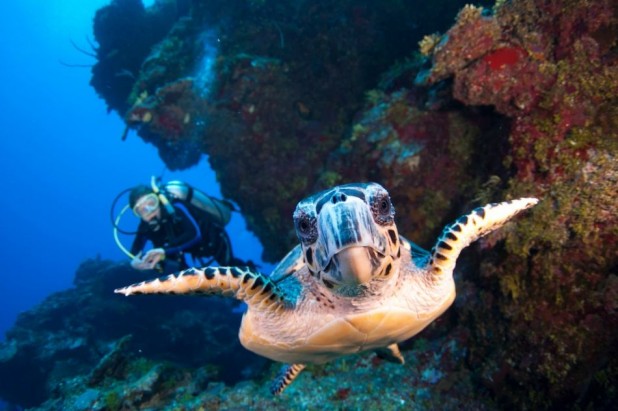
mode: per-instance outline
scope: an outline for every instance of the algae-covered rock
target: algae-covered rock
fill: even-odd
[[[45,401],[65,400],[67,395],[83,395],[83,390],[100,387],[110,381],[117,382],[140,375],[139,364],[147,364],[146,369],[157,364],[166,364],[173,374],[186,373],[188,369],[206,367],[211,371],[209,378],[230,383],[253,376],[266,364],[265,360],[243,349],[237,338],[241,315],[233,311],[233,306],[225,300],[203,299],[172,300],[168,299],[124,299],[113,294],[113,290],[131,278],[135,280],[148,273],[138,273],[126,264],[115,264],[108,261],[88,260],[81,265],[76,275],[74,288],[51,295],[35,308],[20,315],[14,327],[7,332],[7,341],[0,343],[0,398],[25,407],[38,405]]]
[[[618,205],[616,194],[618,186],[618,132],[614,125],[618,112],[617,8],[611,1],[585,2],[544,2],[527,0],[505,3],[496,7],[495,13],[460,14],[456,23],[433,52],[429,74],[422,77],[427,83],[450,77],[454,78],[453,97],[467,105],[489,105],[509,118],[509,150],[501,159],[511,173],[503,197],[534,195],[543,199],[529,220],[506,233],[501,253],[482,263],[475,280],[481,296],[461,309],[462,320],[472,331],[470,366],[481,375],[480,381],[492,390],[500,403],[516,408],[549,408],[569,401],[579,407],[603,408],[616,398],[616,387],[606,379],[616,372],[615,362],[608,354],[618,342],[617,314],[611,301],[615,294],[615,281]],[[467,45],[457,34],[464,26],[475,44],[484,44],[484,50],[471,58]],[[487,37],[486,24],[499,28],[500,35]]]
[[[294,244],[294,236],[289,217],[296,201],[319,188],[322,173],[332,171],[324,167],[330,153],[340,145],[357,110],[362,106],[364,93],[375,86],[380,76],[395,60],[407,58],[415,47],[415,39],[429,30],[447,26],[456,12],[465,2],[441,1],[436,4],[370,0],[303,2],[291,1],[263,2],[222,0],[203,2],[165,1],[145,9],[128,0],[117,0],[97,13],[95,36],[100,45],[99,61],[93,71],[92,83],[111,108],[127,121],[124,139],[132,129],[145,141],[156,146],[162,159],[171,170],[194,166],[205,153],[220,180],[222,193],[236,202],[244,212],[250,230],[255,232],[264,245],[264,258],[269,261],[279,260]],[[124,8],[142,30],[121,27]],[[133,42],[116,43],[115,33],[124,32]],[[191,87],[176,95],[168,92],[190,82]],[[114,77],[126,68],[132,75]],[[152,22],[156,17],[162,19],[160,26]],[[114,50],[109,59],[103,50]],[[131,65],[124,66],[129,56]]]
[[[424,364],[419,379],[440,389],[405,394],[399,407],[424,408],[418,398],[431,398],[427,404],[474,404],[477,409],[602,409],[611,407],[617,398],[618,365],[612,353],[618,343],[617,308],[618,170],[618,10],[612,0],[582,1],[513,0],[487,8],[460,3],[350,2],[196,2],[169,25],[172,35],[144,41],[132,63],[134,79],[125,83],[108,82],[96,72],[92,84],[111,84],[107,101],[145,141],[155,144],[169,167],[180,168],[194,164],[201,154],[208,154],[224,194],[239,203],[250,227],[264,244],[268,260],[278,260],[295,242],[290,215],[297,201],[322,188],[354,181],[373,180],[387,187],[398,209],[398,225],[402,234],[426,247],[446,221],[477,205],[529,195],[542,198],[530,218],[487,238],[463,254],[459,264],[459,297],[446,317],[428,331],[430,340],[445,336],[465,351],[453,369]],[[246,407],[266,406],[284,409],[307,406],[303,383],[294,386],[294,400],[265,400],[259,385],[245,384],[232,388],[212,383],[205,403],[213,408],[240,393],[256,399]],[[319,398],[355,404],[366,394],[344,384]],[[115,57],[132,53],[122,49],[99,61],[116,74]],[[64,344],[78,351],[89,346],[77,337]],[[462,380],[469,396],[447,393]],[[389,378],[369,383],[391,393]],[[130,7],[139,22],[151,11]],[[184,93],[172,93],[188,83],[194,85]],[[414,53],[420,40],[422,56]],[[216,43],[215,51],[203,46]],[[213,73],[205,83],[203,73]],[[411,349],[422,354],[423,346]]]

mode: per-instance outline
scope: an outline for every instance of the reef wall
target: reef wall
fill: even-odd
[[[162,159],[173,169],[191,166],[206,153],[226,196],[238,203],[250,226],[264,244],[268,261],[280,258],[295,243],[290,215],[298,200],[322,188],[347,181],[374,180],[388,188],[395,204],[400,233],[428,248],[444,224],[457,215],[485,202],[535,195],[542,200],[530,215],[467,251],[459,267],[466,267],[458,281],[459,296],[447,322],[453,340],[468,347],[464,368],[473,374],[480,394],[488,391],[498,408],[537,409],[570,406],[600,408],[616,400],[617,363],[611,353],[618,343],[618,257],[616,251],[618,235],[618,5],[612,0],[504,0],[483,8],[455,2],[337,1],[312,2],[294,1],[161,1],[145,10],[137,0],[116,0],[98,12],[94,24],[100,62],[94,67],[92,83],[97,91],[140,137],[158,147]],[[143,29],[129,33],[124,11],[129,10]],[[114,40],[117,32],[132,38],[131,42]]]
[[[617,346],[617,282],[618,196],[618,128],[618,65],[618,7],[615,2],[541,1],[525,0],[504,3],[488,16],[480,9],[468,6],[459,13],[456,24],[427,51],[433,63],[428,71],[419,74],[416,82],[431,86],[445,80],[451,80],[453,97],[467,106],[489,106],[508,120],[508,150],[501,158],[507,180],[499,195],[503,198],[534,194],[543,200],[530,218],[505,233],[495,257],[483,260],[473,281],[476,297],[460,308],[461,321],[468,326],[472,339],[470,365],[480,372],[480,381],[495,393],[500,402],[518,406],[553,407],[559,402],[587,403],[591,398],[617,395],[610,375],[616,376],[616,360],[609,353]]]
[[[6,336],[6,342],[0,342],[0,398],[25,408],[43,405],[44,409],[57,410],[79,409],[88,410],[96,409],[95,402],[103,409],[112,410],[120,407],[106,407],[108,402],[128,396],[132,388],[143,403],[158,390],[166,391],[162,384],[181,383],[191,369],[195,390],[212,382],[234,383],[261,375],[270,366],[267,360],[245,350],[237,339],[242,313],[232,311],[237,304],[225,299],[173,299],[162,297],[151,299],[129,299],[113,294],[113,290],[125,283],[151,277],[153,273],[139,273],[126,264],[117,264],[109,261],[89,260],[81,264],[75,275],[74,288],[51,295],[35,308],[21,314]]]
[[[447,27],[464,2],[442,1],[434,4],[371,0],[357,1],[230,1],[188,2],[160,1],[145,10],[139,0],[115,0],[98,12],[94,21],[99,60],[93,70],[92,84],[108,105],[125,119],[128,129],[136,130],[141,138],[157,147],[161,157],[170,169],[186,168],[198,162],[202,154],[206,154],[218,177],[223,194],[238,203],[248,222],[248,228],[255,232],[265,246],[265,259],[275,261],[285,255],[295,240],[290,217],[297,201],[331,181],[320,176],[331,169],[326,166],[328,155],[341,144],[365,98],[365,93],[377,85],[381,75],[396,61],[411,58],[421,36],[428,31]],[[144,26],[142,35],[127,32],[125,10],[135,15],[132,19]],[[161,15],[168,17],[155,29],[148,24]],[[119,32],[135,41],[118,42]],[[170,31],[160,40],[161,27]],[[170,29],[169,16],[177,17]]]

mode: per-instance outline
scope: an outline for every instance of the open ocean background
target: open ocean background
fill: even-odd
[[[62,63],[74,65],[94,65],[95,59],[79,51],[72,43],[84,50],[90,50],[89,40],[93,41],[92,20],[97,9],[107,4],[109,0],[23,0],[5,3],[0,18],[0,76],[3,80],[0,96],[0,172],[3,178],[0,220],[2,270],[0,274],[0,339],[5,339],[5,332],[13,325],[17,315],[38,303],[51,293],[71,287],[76,268],[86,259],[98,257],[120,261],[128,260],[113,241],[110,213],[111,202],[120,191],[139,183],[148,184],[152,175],[163,175],[163,180],[181,179],[214,196],[221,195],[214,175],[204,157],[198,166],[183,172],[166,171],[153,146],[146,144],[131,131],[126,141],[121,141],[124,124],[116,114],[107,114],[106,106],[89,84],[91,75],[89,67],[68,67]],[[258,262],[266,273],[271,267],[260,260],[262,249],[256,238],[245,229],[245,222],[240,214],[235,213],[228,229],[236,256]],[[124,238],[124,243],[129,246],[132,238]],[[146,6],[153,2],[143,1]]]

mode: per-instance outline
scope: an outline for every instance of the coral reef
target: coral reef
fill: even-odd
[[[164,299],[125,299],[113,295],[110,291],[138,274],[126,264],[119,265],[106,261],[89,260],[83,263],[75,274],[75,288],[52,295],[37,307],[20,315],[14,327],[7,332],[7,341],[0,344],[0,397],[10,402],[28,407],[36,406],[45,401],[62,401],[68,390],[79,391],[80,396],[104,384],[108,379],[121,381],[129,377],[140,381],[147,377],[142,374],[153,368],[172,371],[174,375],[189,367],[205,367],[202,372],[211,381],[233,382],[256,375],[267,364],[266,360],[243,349],[237,337],[241,314],[232,312],[233,307],[228,300],[212,299],[189,299],[184,301]],[[50,409],[70,409],[63,406]],[[140,363],[142,370],[135,369]]]
[[[103,96],[107,102],[109,111],[114,110],[122,115],[130,106],[128,99],[142,65],[152,46],[158,43],[163,39],[178,17],[187,11],[173,6],[172,2],[156,2],[154,7],[145,9],[141,0],[114,0],[108,5],[98,10],[94,19],[93,30],[98,45],[95,50],[97,58],[97,63],[92,70],[93,75],[90,83],[99,95]]]
[[[428,247],[432,245],[447,220],[455,218],[462,211],[456,207],[463,201],[470,201],[469,193],[480,193],[492,161],[481,158],[474,152],[482,142],[491,145],[486,139],[492,132],[492,122],[481,115],[445,101],[439,102],[444,106],[439,110],[429,110],[425,108],[431,98],[424,90],[400,88],[389,92],[387,86],[385,90],[373,90],[364,109],[360,112],[350,134],[327,162],[327,172],[320,176],[321,188],[348,181],[379,181],[387,187],[398,210],[397,220],[400,227],[404,227],[405,232],[413,232],[415,241]],[[386,75],[390,82],[405,83],[400,78],[418,70],[417,64],[411,63],[399,73]],[[497,152],[503,148],[493,147]]]
[[[195,347],[193,359],[164,358],[175,363],[161,363],[150,357],[140,360],[123,354],[123,344],[135,348],[140,336],[126,320],[104,326],[103,343],[80,343],[83,333],[27,338],[29,329],[47,329],[39,315],[24,315],[0,353],[2,383],[1,395],[14,402],[23,401],[21,366],[34,380],[30,398],[51,398],[69,409],[70,402],[111,409],[156,407],[172,409],[229,408],[308,409],[322,407],[357,409],[372,404],[381,409],[408,407],[413,409],[470,407],[476,409],[609,409],[617,399],[618,364],[612,353],[618,342],[616,250],[618,235],[618,8],[612,0],[500,0],[492,9],[452,2],[412,4],[387,1],[266,2],[262,1],[156,2],[156,7],[145,9],[137,1],[115,0],[94,18],[99,60],[93,71],[92,85],[144,140],[155,145],[170,168],[186,168],[207,153],[225,194],[236,201],[265,247],[267,260],[278,260],[295,243],[290,214],[300,197],[336,183],[371,179],[385,185],[393,196],[400,233],[428,247],[444,224],[454,216],[485,202],[533,195],[543,199],[529,219],[489,237],[465,252],[459,263],[458,294],[454,307],[403,353],[413,364],[398,368],[390,365],[376,367],[356,357],[308,370],[285,398],[269,399],[261,382],[248,381],[232,387],[213,382],[208,364],[219,364]],[[205,333],[188,313],[181,317],[157,311],[158,322],[170,324],[162,339],[172,338],[178,324],[190,324],[191,333]],[[49,380],[67,374],[68,360],[79,380],[53,397]],[[75,329],[90,327],[93,316],[78,321]],[[53,366],[50,360],[56,353],[69,353]],[[141,344],[157,342],[144,331]],[[97,387],[83,388],[89,379],[99,381]],[[152,350],[163,355],[165,343]],[[119,343],[126,334],[134,334],[130,341]],[[412,53],[420,40],[420,54]]]
[[[206,153],[220,181],[223,194],[237,202],[247,218],[248,226],[265,245],[265,260],[275,261],[283,256],[294,242],[292,226],[288,218],[297,200],[319,187],[318,180],[328,154],[339,146],[356,111],[363,105],[363,93],[376,84],[380,75],[396,59],[407,57],[415,46],[409,40],[437,27],[446,28],[456,11],[464,2],[446,1],[431,5],[372,0],[304,2],[254,2],[217,0],[206,2],[193,2],[188,13],[170,13],[168,9],[175,1],[157,2],[158,7],[146,9],[146,16],[163,14],[177,16],[167,35],[145,52],[128,43],[118,53],[136,56],[141,65],[128,87],[110,84],[108,89],[96,89],[142,138],[157,147],[161,157],[171,170],[193,166]],[[193,93],[182,94],[186,105],[166,101],[156,96],[182,81],[193,81]],[[97,18],[95,36],[100,44],[113,43],[116,20]],[[99,13],[103,17],[125,3],[117,0]],[[95,69],[92,82],[97,84],[106,79]],[[123,98],[123,105],[111,103]]]
[[[207,372],[202,369],[194,370],[190,374],[155,364],[142,364],[142,369],[128,371],[126,381],[108,380],[96,388],[91,388],[85,391],[65,389],[65,400],[49,401],[33,410],[42,411],[60,409],[85,410],[136,410],[143,409],[178,410],[297,410],[340,409],[357,410],[366,409],[395,410],[456,409],[465,403],[466,409],[485,410],[496,409],[488,396],[477,397],[472,389],[473,383],[469,373],[460,367],[466,350],[444,338],[431,341],[420,339],[415,350],[419,354],[405,367],[384,362],[376,357],[364,358],[357,355],[338,361],[324,367],[314,367],[306,370],[296,383],[282,397],[271,397],[266,381],[244,381],[232,387],[210,381]],[[66,384],[75,389],[78,383],[74,380]],[[268,374],[273,377],[277,371],[274,366]]]
[[[126,118],[127,125],[133,127],[139,127],[142,138],[158,147],[160,157],[166,161],[167,166],[171,169],[181,168],[197,163],[201,157],[200,142],[193,133],[195,125],[191,120],[196,114],[196,107],[199,102],[193,87],[193,80],[189,78],[184,78],[167,84],[163,87],[157,89],[154,95],[150,96],[145,89],[127,113]]]
[[[114,297],[109,290],[136,273],[126,265],[120,265],[107,261],[90,260],[82,264],[76,273],[75,288],[52,295],[38,306],[22,315],[0,348],[0,395],[15,404],[33,410],[194,410],[271,409],[275,410],[362,409],[368,406],[380,410],[454,408],[464,404],[479,411],[495,409],[493,401],[486,393],[475,391],[473,375],[464,367],[467,354],[466,330],[460,327],[448,334],[447,316],[439,320],[408,345],[407,363],[402,366],[387,362],[372,354],[347,357],[323,366],[310,366],[282,396],[272,397],[268,386],[281,365],[268,362],[245,351],[237,342],[238,316],[230,312],[231,306],[220,300],[165,297],[159,299]]]
[[[473,6],[461,11],[455,24],[432,51],[432,67],[417,77],[419,84],[431,84],[453,77],[453,97],[467,105],[487,105],[511,119],[509,139],[510,149],[503,162],[514,171],[504,196],[516,196],[531,192],[545,200],[532,219],[505,236],[505,255],[495,261],[481,263],[478,281],[482,298],[462,310],[462,319],[472,328],[474,352],[470,364],[480,369],[483,383],[490,387],[502,403],[518,407],[529,404],[539,407],[550,407],[556,399],[588,400],[608,388],[600,377],[613,367],[606,356],[618,340],[616,311],[610,302],[615,292],[616,243],[618,239],[616,189],[618,185],[618,134],[611,119],[617,119],[618,61],[616,38],[618,33],[616,5],[608,0],[593,3],[525,0],[505,3],[489,16]],[[503,342],[499,350],[486,338],[489,333]],[[490,327],[478,321],[480,314],[496,320]]]

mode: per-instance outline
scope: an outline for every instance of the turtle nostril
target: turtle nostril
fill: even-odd
[[[340,202],[344,202],[347,200],[347,196],[343,193],[335,193],[331,198],[331,202],[334,204],[336,204]]]

